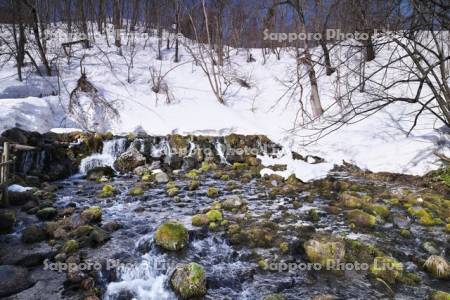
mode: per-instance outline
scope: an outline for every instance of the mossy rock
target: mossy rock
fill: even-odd
[[[207,172],[211,170],[216,170],[218,168],[216,164],[212,162],[208,162],[204,161],[204,163],[203,161],[199,170],[202,172]]]
[[[75,240],[67,240],[62,249],[63,252],[67,254],[71,254],[77,251],[78,251],[79,247],[79,243]]]
[[[374,204],[375,205],[370,205],[365,209],[370,213],[379,216],[382,218],[385,218],[389,216],[390,212],[389,208],[388,207],[384,205]]]
[[[330,236],[318,236],[312,239],[311,239],[304,243],[304,249],[309,261],[314,263],[318,263],[323,267],[335,265],[340,262],[343,262],[345,257],[345,243],[341,240],[337,238]]]
[[[142,196],[144,194],[144,190],[140,187],[134,187],[129,190],[128,194],[132,196]]]
[[[21,240],[25,243],[30,244],[43,241],[47,239],[47,234],[44,228],[35,224],[33,224],[25,228],[25,229],[22,233]]]
[[[450,300],[450,293],[448,293],[441,291],[436,291],[431,294],[429,299],[432,300]]]
[[[208,228],[212,231],[214,231],[218,229],[219,227],[218,223],[214,222],[210,222]]]
[[[369,228],[370,227],[374,227],[376,224],[376,217],[361,210],[357,209],[347,212],[347,213],[346,217],[349,222],[359,227]]]
[[[107,167],[97,167],[92,169],[87,172],[86,179],[89,180],[94,181],[98,181],[103,178],[105,177],[108,178],[112,178],[114,175],[114,171],[111,167],[105,166]]]
[[[206,294],[207,289],[206,286],[206,277],[204,269],[202,266],[194,262],[187,264],[183,264],[177,265],[170,279],[171,286],[178,295],[183,299],[189,299],[194,298],[201,297]]]
[[[235,170],[242,170],[248,168],[248,164],[246,163],[235,162],[234,164],[233,162],[232,169]]]
[[[424,267],[433,277],[441,279],[450,278],[450,265],[444,257],[436,255],[432,255],[424,262]]]
[[[266,248],[275,247],[278,243],[278,224],[268,221],[263,221],[251,225],[247,228],[243,228],[237,233],[230,235],[230,242],[233,244],[242,244],[246,245],[251,248],[259,247]]]
[[[179,194],[179,188],[177,187],[174,187],[167,189],[167,193],[169,197],[173,197]]]
[[[258,267],[263,270],[269,269],[268,268],[269,266],[267,261],[263,259],[262,259],[258,261]]]
[[[409,209],[408,207],[408,213],[412,216],[416,218],[418,223],[424,226],[431,226],[443,224],[443,221],[437,218],[435,219],[430,213],[427,209],[420,208],[416,209],[414,207],[410,207]]]
[[[226,196],[226,198],[221,202],[221,206],[224,210],[228,210],[231,211],[235,209],[240,209],[243,205],[244,207],[245,203],[243,199],[240,196],[236,195],[229,195],[231,196]]]
[[[316,222],[319,221],[319,217],[320,218],[318,213],[316,209],[311,209],[308,211],[308,215],[310,219],[312,222]]]
[[[363,208],[361,207],[368,205],[372,199],[368,196],[361,196],[354,192],[346,191],[340,194],[340,201],[342,205],[343,206],[349,208]]]
[[[188,189],[190,190],[188,191],[193,191],[198,189],[200,185],[200,182],[197,180],[192,180],[189,184]]]
[[[86,223],[93,223],[100,222],[102,218],[102,208],[99,206],[93,206],[86,209],[81,213],[81,219]]]
[[[150,182],[154,180],[154,175],[150,173],[149,173],[142,175],[141,180],[144,182]]]
[[[283,242],[281,243],[280,243],[278,247],[281,253],[284,254],[288,252],[289,250],[289,244],[287,242]]]
[[[230,176],[228,174],[224,174],[220,176],[220,180],[222,181],[226,181],[230,180]]]
[[[167,250],[173,251],[177,251],[182,249],[187,246],[189,239],[189,234],[185,227],[181,223],[174,221],[167,221],[159,226],[155,233],[155,243],[159,246]]]
[[[80,238],[86,236],[87,236],[92,232],[94,228],[90,225],[82,225],[71,232],[71,236],[76,238]]]
[[[247,156],[245,159],[245,163],[246,163],[250,166],[257,166],[261,165],[261,160],[254,156]]]
[[[190,179],[195,179],[195,180],[199,179],[200,175],[201,172],[198,171],[194,169],[195,170],[192,170],[185,174],[185,178],[186,177]]]
[[[116,189],[111,185],[104,185],[101,192],[97,195],[100,198],[107,198],[115,196],[116,192]]]
[[[265,297],[261,300],[287,300],[287,299],[284,295],[277,293],[273,293],[275,294],[270,294],[266,296],[263,296]]]
[[[210,221],[209,220],[206,214],[198,214],[193,216],[192,217],[192,225],[195,226],[200,227],[208,225]]]
[[[42,220],[50,220],[54,219],[57,215],[57,211],[55,208],[51,207],[48,207],[38,210],[36,214],[39,219]]]
[[[209,187],[207,191],[207,196],[211,198],[214,198],[218,196],[219,194],[219,190],[217,188],[213,187]]]
[[[394,284],[396,282],[400,280],[403,273],[403,264],[399,262],[394,258],[386,256],[375,257],[373,264],[370,267],[370,272],[376,277],[380,278],[386,282],[390,284]]]
[[[369,244],[364,243],[360,241],[351,239],[345,239],[345,247],[346,251],[345,256],[345,260],[348,262],[355,262],[371,264],[376,257],[384,256],[384,254],[381,250],[374,246]]]
[[[16,216],[13,210],[0,210],[0,233],[7,233],[12,231],[15,225],[16,221]]]
[[[207,219],[208,217],[209,222],[218,222],[222,221],[222,213],[218,210],[214,209],[209,211],[206,213]]]

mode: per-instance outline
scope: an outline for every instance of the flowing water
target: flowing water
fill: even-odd
[[[445,232],[412,225],[411,230],[416,238],[408,240],[401,237],[389,222],[377,228],[377,232],[356,234],[345,224],[343,216],[324,213],[330,201],[316,197],[313,202],[304,202],[302,207],[294,208],[292,201],[307,198],[308,192],[294,197],[277,196],[275,200],[268,198],[266,189],[257,178],[248,183],[236,181],[238,188],[228,192],[224,182],[215,179],[209,174],[201,174],[201,188],[195,191],[188,191],[189,181],[180,176],[175,182],[180,189],[179,200],[167,196],[164,184],[157,184],[139,197],[128,196],[128,190],[140,179],[135,177],[116,177],[114,184],[120,195],[110,199],[99,199],[94,196],[102,185],[77,179],[65,180],[58,196],[57,206],[64,207],[73,202],[80,208],[99,204],[103,209],[103,223],[118,221],[123,227],[114,233],[108,243],[97,249],[90,249],[88,256],[93,260],[106,261],[115,268],[106,268],[97,275],[105,290],[104,299],[111,300],[127,299],[152,300],[177,299],[169,286],[169,277],[176,263],[196,262],[205,267],[208,285],[207,299],[262,299],[264,295],[276,292],[282,293],[290,299],[308,299],[314,295],[329,294],[334,295],[339,299],[387,299],[385,288],[365,274],[352,271],[336,274],[330,272],[304,271],[272,271],[258,269],[252,250],[245,247],[230,245],[224,232],[215,232],[190,226],[191,216],[210,206],[214,200],[206,196],[207,187],[214,186],[221,190],[222,196],[241,194],[248,203],[248,211],[255,217],[260,217],[271,210],[271,219],[282,227],[298,226],[299,230],[305,226],[314,226],[317,231],[324,231],[371,243],[394,254],[409,269],[418,273],[424,279],[421,284],[414,286],[403,285],[396,287],[395,299],[426,299],[432,288],[445,289],[445,283],[429,279],[413,262],[415,257],[427,257],[420,245],[425,239],[437,241],[439,249],[446,249]],[[169,219],[179,220],[190,230],[190,242],[188,248],[178,253],[169,253],[156,247],[153,242],[153,235],[158,225]],[[319,212],[320,220],[314,224],[308,221],[308,211],[313,208]],[[306,263],[302,255],[294,251],[285,260]],[[255,249],[259,253],[270,257],[279,253],[276,249]],[[296,235],[286,235],[286,240],[296,246]],[[282,215],[287,212],[294,215],[293,219],[285,220]],[[396,187],[385,186],[390,190]]]

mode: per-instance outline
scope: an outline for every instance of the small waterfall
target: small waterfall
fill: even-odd
[[[217,139],[214,145],[215,145],[215,148],[220,158],[222,164],[230,165],[230,163],[226,160],[224,152],[224,147],[227,147],[224,145]]]
[[[195,143],[191,141],[189,141],[189,150],[187,156],[187,157],[191,157],[194,153],[194,151],[196,147]]]
[[[168,279],[167,270],[163,270],[169,266],[160,263],[165,262],[168,258],[164,255],[156,255],[148,253],[148,254],[142,256],[142,262],[135,264],[120,266],[117,270],[118,278],[121,279],[117,282],[112,282],[108,284],[104,299],[109,300],[121,299],[120,294],[125,291],[130,291],[133,295],[133,299],[140,300],[164,300],[175,299],[175,295],[171,291],[166,288],[166,283]]]
[[[120,154],[122,154],[126,149],[126,138],[120,138],[118,139],[108,140],[103,143],[103,148],[101,153],[97,153],[83,159],[80,164],[80,173],[85,174],[90,170],[94,168],[104,166],[108,166],[112,167],[114,162]]]
[[[164,137],[156,144],[152,145],[151,154],[152,157],[157,158],[164,156],[170,157],[171,155],[171,148],[168,140]]]

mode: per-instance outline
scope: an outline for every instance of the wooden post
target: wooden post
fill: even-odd
[[[9,144],[8,142],[4,142],[3,149],[3,153],[1,157],[0,176],[0,184],[4,186],[3,195],[3,205],[6,206],[9,204],[8,197],[8,189],[9,163],[10,165],[9,156]]]

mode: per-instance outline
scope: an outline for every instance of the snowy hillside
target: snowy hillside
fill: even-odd
[[[245,50],[231,49],[230,64],[225,67],[234,79],[226,93],[226,106],[217,102],[205,75],[183,45],[180,50],[180,63],[173,63],[174,49],[164,49],[162,62],[155,59],[157,38],[137,39],[135,49],[129,45],[123,46],[123,56],[119,55],[111,40],[108,48],[104,37],[98,34],[92,48],[84,49],[78,46],[73,47],[73,56],[69,61],[65,56],[59,39],[48,40],[49,55],[58,67],[60,77],[43,77],[31,72],[22,83],[17,80],[15,67],[12,61],[7,62],[0,70],[0,131],[15,127],[43,132],[56,128],[77,128],[112,132],[117,134],[133,132],[142,130],[151,135],[163,135],[171,133],[213,135],[222,135],[230,133],[253,134],[265,134],[274,141],[302,154],[310,154],[323,157],[326,163],[313,165],[291,160],[290,151],[279,160],[288,164],[288,170],[282,174],[286,176],[294,172],[300,178],[307,180],[325,175],[333,165],[346,161],[374,171],[385,171],[419,175],[439,167],[439,159],[432,153],[437,150],[449,154],[449,139],[442,126],[433,116],[423,114],[415,130],[407,138],[407,133],[413,120],[409,115],[413,111],[413,107],[400,104],[392,105],[358,123],[348,124],[316,141],[308,137],[314,131],[295,127],[300,104],[293,98],[284,97],[289,76],[295,63],[294,53],[282,52],[280,61],[272,54],[264,64],[261,49],[252,49],[252,56],[257,61],[248,63]],[[80,61],[84,57],[82,64],[88,79],[103,97],[117,108],[120,116],[116,119],[94,112],[84,103],[86,121],[90,128],[86,128],[67,111],[69,95],[76,85],[81,73]],[[317,68],[321,99],[325,108],[334,102],[336,74],[326,77],[323,70]],[[166,95],[153,93],[151,81],[151,68],[167,73],[165,77],[172,103],[166,104]],[[333,58],[345,61],[343,48],[336,47],[333,51]],[[388,49],[382,49],[375,61],[368,64],[377,64],[389,55]],[[243,79],[250,84],[250,89],[240,85],[237,79]],[[304,85],[303,98],[309,98],[309,85]],[[316,123],[317,127],[328,122],[326,116]],[[191,42],[184,40],[182,44],[186,43],[193,47]]]

